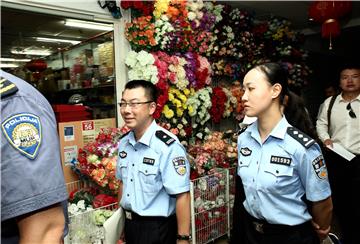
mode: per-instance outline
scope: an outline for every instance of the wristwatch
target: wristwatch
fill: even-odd
[[[177,240],[191,240],[191,235],[179,235],[178,233],[177,238]]]

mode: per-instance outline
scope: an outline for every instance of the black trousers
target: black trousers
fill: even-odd
[[[258,220],[250,216],[246,211],[246,221],[245,225],[246,231],[245,244],[320,244],[319,238],[317,236],[312,226],[310,221],[300,225],[295,226],[279,225],[269,224],[262,220]]]
[[[332,197],[334,208],[334,212],[338,221],[342,238],[342,244],[360,244],[360,238],[359,228],[360,212],[360,157],[359,155],[350,162],[333,152],[325,149],[325,159],[328,171],[332,192]]]
[[[175,215],[168,217],[143,217],[133,214],[132,220],[125,218],[125,236],[126,244],[176,244],[177,228],[177,221]]]

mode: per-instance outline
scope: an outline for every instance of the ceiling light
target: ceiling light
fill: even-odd
[[[100,30],[109,31],[113,30],[113,26],[110,24],[105,24],[93,22],[70,19],[66,19],[68,20],[65,20],[65,25],[67,26],[83,28],[87,29],[91,29]]]
[[[5,63],[0,63],[0,68],[15,68],[20,66],[16,64],[9,64],[7,63],[3,64]]]
[[[0,58],[0,61],[11,62],[28,62],[32,60],[30,59],[22,59],[8,58]]]
[[[70,43],[74,45],[81,43],[79,42],[81,41],[72,40],[62,39],[50,38],[36,37],[36,40],[42,42],[55,42]]]
[[[25,49],[23,50],[11,50],[11,53],[16,54],[30,55],[39,56],[47,56],[53,53],[49,50],[45,49],[46,50],[30,49]]]

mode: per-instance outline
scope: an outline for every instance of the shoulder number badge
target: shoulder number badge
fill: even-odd
[[[314,170],[316,174],[319,179],[326,179],[327,177],[327,169],[324,161],[323,156],[320,155],[312,161],[312,165]]]
[[[23,113],[14,115],[8,118],[1,124],[3,132],[5,136],[12,146],[27,157],[33,159],[37,156],[38,150],[40,146],[42,138],[42,130],[40,120],[38,116],[28,113]]]
[[[175,170],[179,175],[185,175],[186,171],[186,160],[185,158],[181,156],[182,157],[177,157],[172,160]]]

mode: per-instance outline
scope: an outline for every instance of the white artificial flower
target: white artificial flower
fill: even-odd
[[[196,18],[196,13],[192,12],[189,12],[188,14],[188,18],[191,22],[192,21]]]

